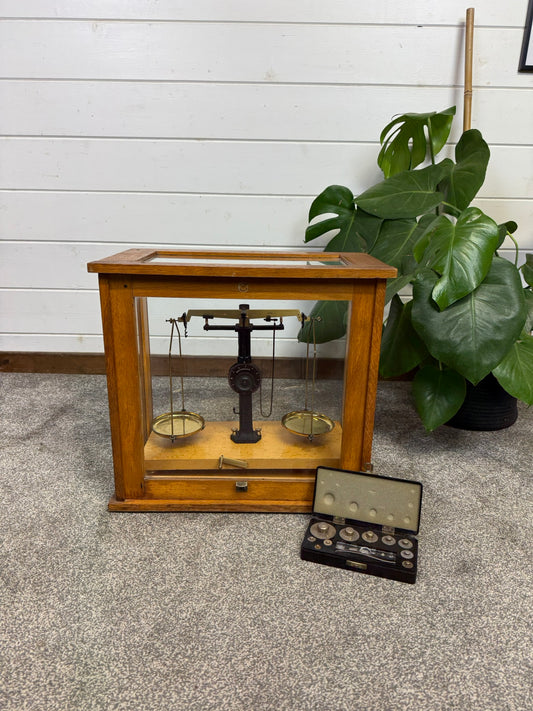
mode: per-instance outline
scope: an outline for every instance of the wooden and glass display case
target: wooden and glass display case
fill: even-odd
[[[105,349],[115,483],[109,509],[119,511],[311,511],[316,467],[320,466],[364,471],[370,464],[386,279],[395,276],[396,270],[363,253],[239,252],[132,249],[88,264],[89,272],[98,273]],[[263,394],[260,409],[258,403],[263,377],[253,351],[257,338],[272,340],[272,367],[275,361],[275,341],[285,329],[296,332],[305,327],[308,335],[301,344],[296,336],[290,341],[303,350],[305,398],[296,397],[284,416],[272,418],[272,393]],[[347,325],[338,411],[333,417],[323,413],[315,396],[317,373],[314,304],[318,301],[347,302]],[[189,329],[200,329],[205,337],[196,339],[196,349],[203,344],[209,352],[202,356],[214,373],[222,342],[236,353],[224,376],[224,390],[234,405],[227,417],[203,415],[186,408],[188,367],[200,354],[184,354]],[[168,400],[163,408],[154,395],[150,335],[154,318],[160,344],[163,322],[168,336]],[[209,396],[212,378],[203,376],[201,390]]]

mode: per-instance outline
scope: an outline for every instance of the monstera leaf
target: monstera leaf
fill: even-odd
[[[498,250],[502,245],[508,235],[513,234],[518,228],[517,222],[512,221],[508,221],[504,223],[499,225],[498,224],[499,234],[499,241],[497,246]]]
[[[428,150],[432,158],[442,149],[448,138],[456,107],[451,107],[442,112],[422,113],[410,113],[399,116],[389,123],[383,130],[380,137],[382,147],[378,157],[378,164],[387,178],[406,170],[412,170],[425,161]],[[428,135],[426,139],[426,130]]]
[[[467,208],[484,182],[486,170],[490,157],[490,151],[480,132],[475,128],[464,132],[456,146],[455,153],[456,163],[449,176],[447,176],[439,186],[439,190],[445,194],[445,202],[461,211]]]
[[[431,227],[438,218],[433,213],[422,217],[418,222],[413,219],[383,220],[377,239],[369,249],[369,253],[384,262],[396,267],[401,275],[407,272],[412,272],[418,266],[413,258],[414,247]],[[406,262],[413,263],[406,267]]]
[[[501,362],[492,372],[505,390],[515,397],[525,402],[529,405],[533,405],[533,336],[523,333],[521,337],[515,342],[508,353]]]
[[[524,328],[525,333],[530,334],[533,330],[533,292],[529,289],[524,290],[524,294],[526,302],[527,312],[527,316]]]
[[[384,220],[368,213],[359,207],[356,210],[355,222],[358,235],[363,239],[366,245],[366,251],[372,253],[372,248],[378,241]]]
[[[533,254],[529,253],[526,256],[526,262],[522,265],[521,269],[524,279],[528,285],[528,286],[533,288]]]
[[[428,354],[427,349],[413,327],[411,321],[412,301],[403,304],[400,298],[396,295],[392,300],[386,325],[383,332],[380,365],[380,374],[384,377],[394,377],[410,371],[422,362]]]
[[[337,217],[330,217],[310,225],[307,229],[305,235],[305,242],[308,242],[333,230],[339,230],[338,234],[334,236],[327,246],[327,251],[365,251],[365,242],[357,230],[357,214],[352,192],[346,187],[334,185],[325,189],[312,203],[309,214],[309,221],[321,215],[328,215],[333,214]]]
[[[440,275],[432,294],[441,311],[472,291],[479,285],[488,273],[499,239],[498,225],[477,208],[472,207],[463,211],[455,223],[443,215],[436,220],[431,228],[415,247],[414,252],[415,256],[422,265],[429,267]]]
[[[413,381],[413,395],[416,408],[427,431],[432,431],[449,420],[457,413],[464,401],[466,393],[466,382],[462,375],[452,369],[442,369],[432,364],[423,367],[416,374]]]
[[[416,272],[409,273],[403,274],[395,278],[389,279],[387,281],[386,291],[385,304],[387,304],[391,301],[393,297],[410,284],[416,276]]]
[[[417,237],[417,229],[418,225],[415,219],[406,219],[402,220],[384,220],[379,231],[379,236],[370,250],[370,254],[389,265],[400,268],[403,258],[407,255],[412,254],[413,245]]]
[[[306,343],[325,343],[343,337],[346,332],[346,318],[348,306],[348,302],[344,301],[319,301],[313,307],[309,315],[310,318],[299,331],[298,341]]]
[[[423,169],[399,173],[379,183],[361,194],[355,198],[355,203],[366,212],[379,217],[389,219],[398,219],[415,218],[437,207],[444,200],[444,195],[437,191],[437,186],[451,170],[454,164],[451,160],[446,159],[438,164],[429,166]]]
[[[526,305],[518,271],[513,264],[501,258],[495,257],[485,280],[472,292],[441,312],[431,296],[439,276],[430,270],[424,270],[419,273],[413,285],[413,299],[412,320],[414,328],[424,341],[431,355],[448,366],[455,369],[475,385],[499,364],[520,334],[526,318]]]

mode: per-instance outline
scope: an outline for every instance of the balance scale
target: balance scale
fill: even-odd
[[[103,325],[115,482],[115,492],[108,505],[111,511],[276,511],[309,512],[312,508],[315,474],[318,466],[367,471],[370,465],[376,391],[386,279],[396,275],[396,270],[363,253],[229,252],[132,249],[88,264],[88,272],[98,273]],[[227,373],[228,393],[235,398],[238,421],[214,421],[185,408],[184,342],[190,322],[203,321],[203,329],[215,337],[218,332],[235,339],[236,356]],[[253,419],[254,399],[261,395],[262,373],[252,358],[252,339],[260,334],[272,337],[271,383],[273,388],[276,336],[293,317],[305,331],[304,400],[279,420],[271,420],[273,389],[266,409],[261,399],[261,420]],[[341,416],[338,421],[314,408],[317,368],[316,317],[297,309],[278,309],[268,306],[272,301],[307,302],[322,300],[349,302]],[[210,309],[189,309],[181,314],[169,314],[168,387],[168,412],[154,413],[149,335],[148,300],[152,298],[209,300]],[[210,308],[220,300],[235,302],[235,308]],[[174,364],[179,366],[179,388],[175,388]],[[261,308],[251,308],[248,302],[260,300]],[[205,388],[208,393],[210,378],[205,378]]]

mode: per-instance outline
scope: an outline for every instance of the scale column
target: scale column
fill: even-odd
[[[261,438],[260,431],[253,428],[252,400],[252,394],[258,390],[261,382],[261,376],[259,371],[251,362],[251,333],[253,327],[248,318],[249,304],[239,304],[240,316],[239,323],[235,326],[238,336],[238,362],[231,366],[228,375],[228,380],[231,388],[239,394],[239,429],[232,432],[231,439],[236,443],[257,443]]]

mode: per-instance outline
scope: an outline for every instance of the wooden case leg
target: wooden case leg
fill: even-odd
[[[341,468],[363,470],[371,461],[372,443],[382,326],[386,280],[362,280],[355,283],[348,327],[344,382],[343,416],[342,420],[344,434],[341,455]]]
[[[100,275],[100,292],[106,360],[107,378],[112,444],[115,476],[115,493],[118,500],[143,497],[144,459],[144,438],[141,409],[138,405],[143,401],[144,395],[142,385],[140,360],[138,350],[138,327],[135,301],[130,283],[123,278]]]

